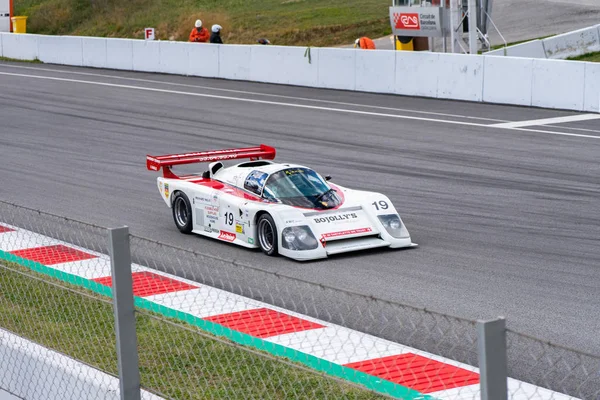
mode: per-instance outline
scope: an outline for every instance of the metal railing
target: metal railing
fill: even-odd
[[[130,235],[126,231],[106,229],[0,201],[0,224],[13,232],[0,233],[0,327],[114,376],[122,375],[121,396],[139,396],[139,387],[164,398],[357,398],[414,398],[446,398],[452,392],[453,398],[514,399],[561,399],[559,392],[578,399],[600,399],[600,357],[555,345],[505,328],[503,319],[479,322],[433,312],[278,274],[235,260],[221,258]],[[190,287],[170,292],[154,280],[174,276]],[[63,257],[61,265],[30,250],[49,247]],[[3,365],[19,362],[3,356],[0,346],[0,389],[15,377],[3,375]],[[457,381],[472,373],[478,374],[482,385]],[[244,314],[255,325],[241,325],[230,318]],[[293,320],[293,330],[280,329],[282,319]],[[89,384],[90,376],[77,376],[78,385]],[[268,332],[257,331],[256,324],[266,323]],[[51,382],[54,375],[47,369],[46,381]],[[57,387],[68,386],[69,382],[53,382]],[[70,250],[56,247],[69,244]]]

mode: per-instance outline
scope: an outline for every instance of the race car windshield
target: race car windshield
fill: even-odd
[[[310,208],[325,209],[336,207],[340,204],[341,200],[335,191],[331,189],[323,179],[315,172],[306,168],[288,168],[271,175],[266,182],[263,192],[263,196],[268,199],[278,199],[284,204],[295,206]]]

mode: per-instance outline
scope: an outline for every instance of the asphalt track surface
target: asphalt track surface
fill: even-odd
[[[572,112],[216,80],[17,63],[0,63],[0,199],[107,227],[129,225],[132,233],[229,259],[242,260],[264,270],[471,319],[506,316],[511,329],[596,354],[600,348],[600,119],[536,126],[536,122],[506,130],[493,124],[580,115]],[[156,174],[145,169],[145,154],[161,154],[252,145],[264,143],[277,147],[278,159],[309,165],[344,186],[383,192],[394,201],[419,249],[398,251],[378,250],[305,263],[276,258],[197,236],[182,236],[175,228],[170,213],[156,191]]]

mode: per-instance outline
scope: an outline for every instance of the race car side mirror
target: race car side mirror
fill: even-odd
[[[325,175],[325,180],[328,181],[329,181],[333,178],[331,176],[327,175],[326,177]]]

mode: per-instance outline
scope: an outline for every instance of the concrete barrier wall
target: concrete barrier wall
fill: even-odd
[[[81,37],[59,36],[38,36],[38,59],[45,63],[59,64],[79,66],[83,66],[83,52],[82,39]]]
[[[483,102],[524,105],[528,106],[532,105],[533,59],[506,57],[485,57],[484,66],[485,73],[483,87]]]
[[[515,57],[538,58],[546,58],[546,52],[545,54],[544,44],[542,40],[535,40],[528,42],[503,48],[485,53],[486,56],[502,56]]]
[[[310,55],[306,47],[292,47],[249,45],[218,45],[162,41],[150,41],[123,39],[9,34],[0,33],[0,56],[26,60],[40,59],[45,62],[58,64],[196,76],[368,92],[532,106],[599,112],[600,96],[600,71],[597,64],[580,62],[529,58],[464,55],[422,52],[386,51],[368,51],[356,49],[324,48],[310,48]]]
[[[219,54],[221,45],[214,45],[210,46],[206,45],[192,45],[188,47],[189,56],[188,57],[189,64],[188,69],[188,75],[214,78],[219,77]]]
[[[599,26],[587,28],[548,38],[543,40],[546,58],[553,59],[564,59],[581,55],[600,51],[600,45]]]
[[[576,110],[583,110],[583,106],[585,89],[585,63],[574,61],[565,61],[559,60],[553,61],[547,60],[533,59],[533,66],[532,93],[532,105],[539,107],[558,108]]]
[[[3,38],[2,41],[3,45],[2,50],[2,56],[4,57],[22,60],[34,60],[38,58],[38,35],[9,34],[2,33]]]
[[[119,379],[114,377],[25,339],[0,328],[0,360],[4,361],[0,370],[0,387],[18,397],[25,399],[36,399],[61,400],[66,398],[77,399],[112,399],[116,400],[120,399]],[[142,389],[141,398],[145,400],[161,400],[161,398]]]
[[[85,66],[97,68],[106,68],[107,64],[107,40],[103,38],[83,37],[82,40],[82,65]]]
[[[439,66],[442,75],[438,79],[438,92],[437,97],[441,98],[474,101],[482,102],[483,90],[483,70],[484,58],[476,55],[439,54]]]
[[[584,109],[585,111],[594,112],[600,112],[600,63],[586,63],[585,68],[585,80]]]
[[[355,51],[355,85],[354,90],[367,92],[386,93],[395,93],[395,74],[396,56],[395,51],[390,50],[388,51]]]
[[[488,52],[484,55],[497,56],[524,57],[531,58],[565,59],[591,53],[600,51],[600,25],[594,26],[570,32],[541,40],[535,40],[520,44]]]
[[[440,76],[444,74],[444,67],[439,62],[440,53],[433,53],[398,51],[396,54],[395,77],[395,94],[409,95],[438,98],[438,81]]]
[[[136,71],[149,72],[161,72],[160,57],[160,42],[150,41],[134,41],[132,44],[132,69]]]

